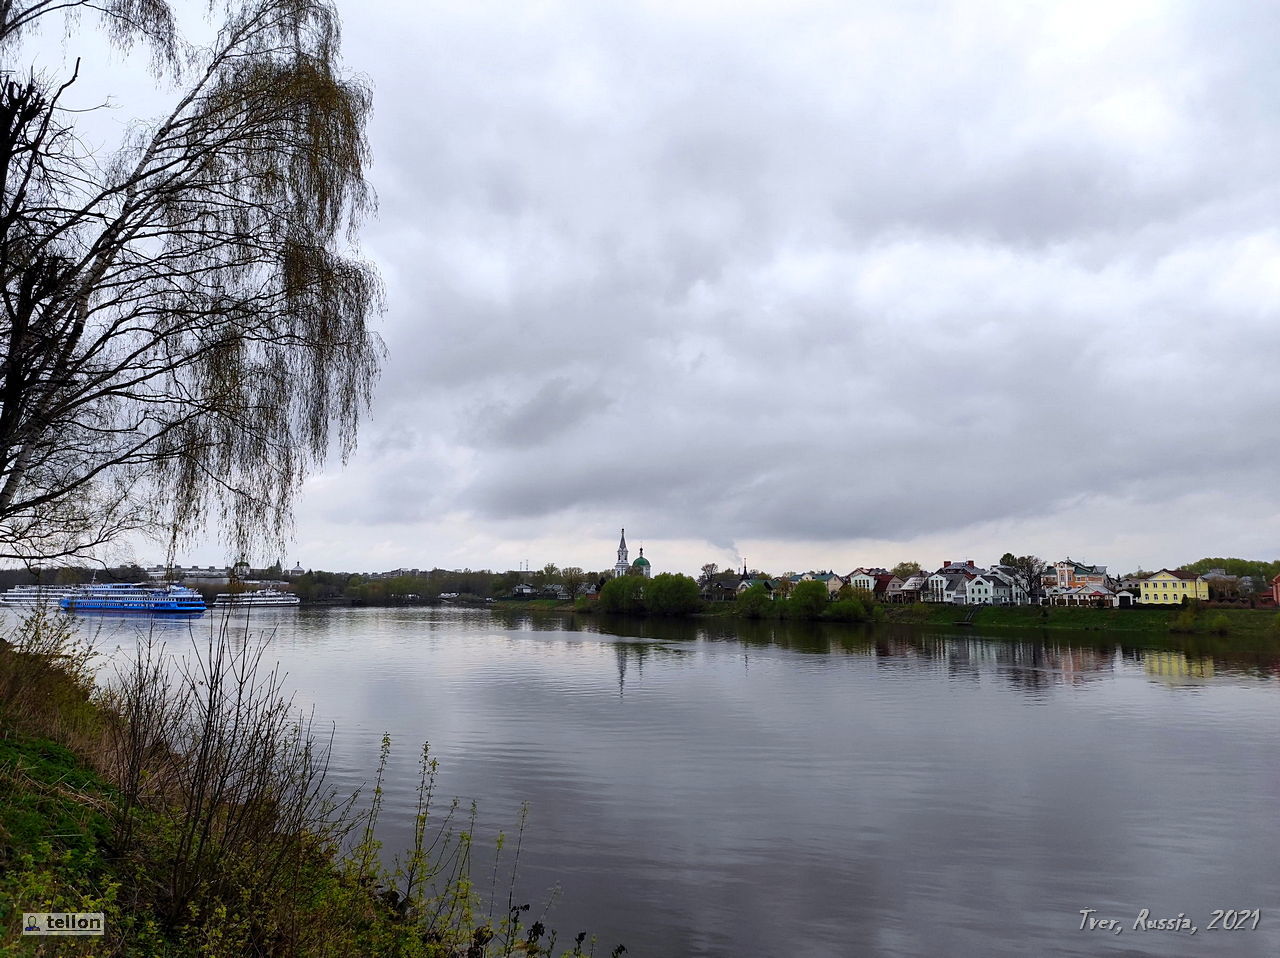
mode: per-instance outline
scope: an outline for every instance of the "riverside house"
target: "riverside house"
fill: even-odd
[[[1054,585],[1061,590],[1073,590],[1083,587],[1094,587],[1113,593],[1119,584],[1108,574],[1106,565],[1087,565],[1068,558],[1056,563],[1053,568],[1055,579]]]
[[[896,602],[901,601],[901,594],[904,584],[904,579],[889,572],[875,575],[874,597],[881,602]]]
[[[1183,570],[1173,570],[1163,569],[1141,581],[1141,592],[1139,603],[1144,605],[1171,604],[1179,604],[1186,600],[1198,600],[1207,601],[1209,597],[1208,582],[1199,574]]]
[[[876,589],[876,571],[860,568],[851,572],[844,578],[853,589],[864,591],[868,593],[874,593]]]
[[[833,599],[846,582],[844,578],[830,571],[821,572],[807,572],[799,576],[798,581],[820,581],[826,585],[829,598]]]
[[[1125,592],[1115,592],[1103,586],[1091,585],[1081,585],[1062,589],[1055,587],[1046,590],[1046,603],[1050,605],[1069,606],[1090,606],[1099,607],[1106,606],[1117,607],[1130,604],[1125,598],[1132,599],[1131,593]]]

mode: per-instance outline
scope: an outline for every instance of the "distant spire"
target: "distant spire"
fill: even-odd
[[[628,551],[625,539],[625,527],[621,531],[620,543],[617,552],[617,561],[614,567],[615,574],[619,576],[627,574],[630,566],[628,559]]]

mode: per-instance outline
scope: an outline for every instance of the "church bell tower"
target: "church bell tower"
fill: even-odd
[[[617,561],[614,567],[615,575],[620,577],[626,575],[630,567],[628,559],[628,549],[625,540],[625,527],[621,531],[620,543],[617,552]]]

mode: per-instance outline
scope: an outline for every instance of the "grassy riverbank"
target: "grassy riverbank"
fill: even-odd
[[[1011,606],[982,606],[975,609],[969,624],[984,631],[996,629],[1042,629],[1084,631],[1130,632],[1168,635],[1185,634],[1214,634],[1254,639],[1280,638],[1280,613],[1273,609],[1219,608],[1110,608]],[[973,607],[918,603],[885,607],[889,621],[905,624],[952,627],[966,618]]]
[[[782,618],[801,620],[871,622],[953,628],[961,622],[985,632],[995,630],[1058,630],[1078,632],[1098,631],[1169,636],[1188,635],[1211,635],[1262,644],[1280,641],[1280,614],[1277,610],[1222,607],[1113,608],[1018,606],[963,606],[933,603],[873,606],[864,610],[864,616],[841,618],[827,615],[839,605],[835,602],[815,614],[801,614],[769,604],[755,610],[755,614],[745,615],[734,601],[708,605],[684,618],[742,619],[755,621]],[[596,613],[593,603],[581,601],[576,604],[549,599],[544,600],[499,602],[489,607],[501,612]]]
[[[368,800],[339,795],[325,783],[326,751],[282,694],[279,674],[263,663],[260,648],[224,631],[177,677],[146,649],[109,694],[91,680],[91,651],[74,637],[60,616],[38,617],[0,643],[0,955],[165,956],[397,956],[435,958],[591,954],[585,935],[559,947],[541,921],[525,921],[529,906],[505,900],[514,884],[511,849],[484,854],[485,896],[471,879],[475,811],[431,808],[437,767],[424,748],[414,840],[388,869],[375,837],[389,740],[384,740],[382,763]],[[105,936],[48,939],[21,935],[23,912],[104,912]]]

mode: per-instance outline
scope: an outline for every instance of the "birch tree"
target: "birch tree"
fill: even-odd
[[[339,20],[329,0],[235,0],[213,7],[218,27],[211,43],[199,48],[184,41],[174,10],[163,0],[0,0],[0,557],[29,560],[81,556],[134,530],[181,534],[214,519],[237,551],[280,541],[289,531],[292,504],[304,477],[333,450],[344,459],[354,449],[358,422],[368,408],[382,350],[370,322],[381,308],[381,281],[355,245],[356,230],[374,207],[365,178],[370,90],[339,66]],[[33,26],[67,16],[69,48],[97,29],[120,48],[143,43],[171,92],[169,110],[150,122],[140,121],[109,156],[87,150],[67,101],[84,79],[78,62],[57,78],[20,65]]]

